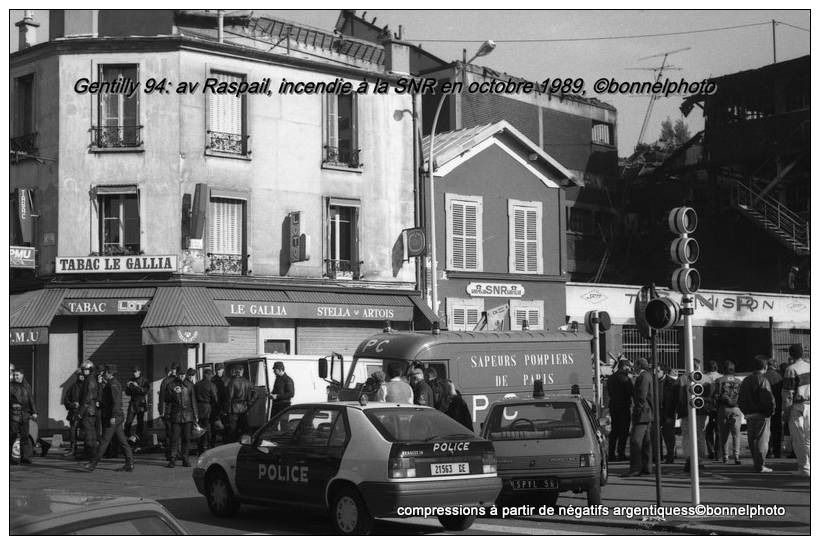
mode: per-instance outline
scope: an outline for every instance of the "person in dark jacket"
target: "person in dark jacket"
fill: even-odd
[[[32,390],[24,379],[23,371],[15,370],[10,383],[10,450],[18,437],[20,441],[20,463],[27,464],[32,464],[33,448],[29,434],[29,420],[37,420],[37,411]]]
[[[445,380],[447,391],[447,400],[446,404],[447,408],[445,414],[452,418],[460,424],[474,432],[473,423],[469,409],[460,392],[452,380]]]
[[[129,472],[134,470],[134,462],[133,453],[125,436],[122,426],[124,420],[122,408],[122,387],[117,378],[117,366],[112,364],[104,366],[104,371],[106,382],[100,399],[101,405],[101,413],[104,430],[101,442],[93,459],[84,466],[90,471],[94,471],[104,453],[115,436],[125,452],[125,464],[120,470]]]
[[[651,473],[650,463],[651,441],[651,428],[654,417],[654,409],[652,404],[653,396],[653,378],[647,360],[640,357],[636,362],[636,369],[638,374],[635,380],[633,395],[634,404],[632,409],[631,422],[632,428],[630,438],[630,471],[622,476],[628,477]]]
[[[775,412],[771,419],[770,425],[771,429],[767,458],[781,458],[781,448],[783,441],[783,422],[781,418],[782,410],[782,393],[783,379],[782,375],[778,372],[777,365],[774,360],[770,358],[768,362],[768,367],[765,375],[770,384],[775,401]]]
[[[771,468],[765,466],[765,459],[768,448],[770,429],[770,418],[774,414],[775,406],[774,397],[769,383],[765,375],[767,368],[767,357],[758,354],[754,361],[755,371],[742,381],[738,398],[738,405],[746,418],[748,442],[753,459],[755,472],[765,473],[772,472]]]
[[[416,405],[423,405],[431,407],[434,407],[434,394],[432,388],[425,382],[423,369],[419,368],[414,368],[410,379],[410,383],[414,393],[413,402]]]
[[[664,463],[670,464],[674,462],[676,455],[676,439],[675,434],[677,399],[677,380],[670,375],[671,369],[668,365],[663,365],[661,369],[661,375],[659,378],[659,394],[661,426],[661,434],[665,450]]]
[[[81,371],[85,379],[80,383],[79,398],[78,417],[81,422],[81,426],[84,438],[84,451],[85,457],[92,459],[96,451],[97,445],[97,416],[99,405],[100,390],[96,378],[94,371],[95,367],[91,361],[84,361],[81,365]]]
[[[294,384],[292,378],[287,375],[285,371],[284,362],[278,361],[274,363],[273,370],[276,377],[270,398],[273,402],[271,408],[271,416],[276,414],[291,405],[291,400],[295,394]]]
[[[724,375],[715,381],[715,406],[717,410],[719,430],[720,434],[717,446],[718,452],[718,459],[728,464],[728,454],[726,450],[726,445],[730,435],[732,439],[732,450],[734,463],[740,466],[740,448],[742,413],[737,406],[740,386],[743,380],[735,375],[735,366],[733,362],[727,360],[724,364]]]
[[[217,404],[212,409],[210,428],[211,436],[211,444],[215,446],[217,443],[217,435],[222,436],[223,440],[227,434],[224,421],[225,413],[224,408],[227,395],[227,380],[225,377],[225,368],[223,363],[217,363],[214,367],[215,373],[211,380],[217,391]]]
[[[67,411],[67,419],[69,423],[69,449],[65,452],[64,456],[76,456],[79,432],[81,421],[79,415],[81,383],[85,380],[82,370],[78,368],[75,373],[71,384],[66,390],[63,400],[63,404]]]
[[[212,369],[205,369],[203,375],[203,379],[196,383],[194,387],[197,403],[198,417],[198,423],[206,431],[200,438],[198,444],[198,449],[200,454],[206,450],[214,447],[213,436],[211,429],[212,414],[219,412],[218,407],[218,393],[217,388],[212,381],[213,373]]]
[[[187,377],[181,366],[177,371],[177,376],[167,385],[165,393],[165,405],[166,419],[171,423],[172,437],[171,457],[166,467],[173,468],[178,457],[184,467],[189,467],[188,454],[193,423],[198,421],[198,413],[194,385]],[[195,369],[188,369],[188,373],[191,377],[196,375]]]
[[[226,443],[238,441],[243,433],[246,433],[248,429],[247,414],[250,407],[255,401],[256,394],[249,380],[243,376],[244,370],[241,365],[234,365],[232,372],[233,376],[227,385],[226,394],[226,398],[224,410],[227,415],[228,420],[227,433],[225,439]]]
[[[425,371],[425,378],[433,393],[433,397],[434,407],[439,410],[446,413],[447,408],[446,403],[449,398],[449,389],[446,380],[438,377],[438,373],[434,367],[428,366]]]
[[[140,367],[134,366],[132,370],[132,375],[126,385],[126,394],[130,397],[125,424],[125,435],[130,437],[132,424],[135,417],[137,422],[136,431],[138,437],[142,439],[144,432],[144,417],[147,410],[146,397],[149,390],[149,386],[147,380],[143,377]]]
[[[171,461],[173,456],[172,451],[172,426],[167,417],[166,404],[166,392],[169,384],[175,381],[177,375],[178,367],[177,363],[173,363],[167,368],[166,377],[161,381],[158,392],[158,413],[163,422],[165,435],[165,452],[166,460]]]
[[[607,379],[607,389],[609,400],[609,408],[611,423],[611,431],[609,437],[609,461],[622,461],[627,459],[625,453],[630,426],[630,413],[633,390],[633,385],[629,375],[630,367],[629,360],[621,359],[618,364],[618,370]]]

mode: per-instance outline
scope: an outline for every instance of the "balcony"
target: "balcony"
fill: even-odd
[[[206,147],[206,152],[211,153],[225,153],[229,155],[246,156],[251,152],[248,147],[249,136],[241,134],[212,131],[209,130],[205,132],[207,136]]]
[[[325,277],[338,280],[359,280],[361,277],[361,272],[360,268],[364,261],[357,261],[325,259]]]
[[[207,258],[205,272],[209,274],[220,275],[245,275],[247,272],[247,267],[246,260],[250,256],[238,254],[228,254],[208,253]]]
[[[19,162],[20,158],[25,158],[29,156],[34,156],[38,154],[37,141],[38,134],[35,132],[16,137],[10,138],[10,154],[12,162]]]
[[[351,150],[338,148],[338,147],[326,145],[324,148],[324,158],[323,163],[327,165],[335,167],[352,168],[357,169],[361,167],[360,158],[361,149]]]
[[[112,149],[134,149],[141,148],[143,144],[141,137],[141,133],[142,125],[132,125],[130,126],[100,126],[94,127],[91,131],[92,141],[91,139],[92,148],[101,150]]]

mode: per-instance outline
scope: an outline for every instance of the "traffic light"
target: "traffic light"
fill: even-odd
[[[703,380],[703,372],[696,370],[689,374],[689,384],[688,388],[689,396],[689,406],[699,410],[703,408],[705,404],[703,396],[705,391],[705,388],[702,382]]]
[[[665,298],[656,298],[649,301],[646,306],[643,315],[648,325],[652,328],[657,330],[670,328],[676,324],[680,318],[680,308],[678,304],[672,300],[664,297]]]
[[[699,245],[695,239],[688,236],[696,230],[698,221],[696,210],[690,207],[676,207],[669,212],[668,219],[669,230],[679,235],[670,245],[670,256],[672,261],[681,266],[673,271],[670,288],[684,295],[693,294],[700,288],[701,280],[698,271],[690,266],[696,262],[699,256]]]

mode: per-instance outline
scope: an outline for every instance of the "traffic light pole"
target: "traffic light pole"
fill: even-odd
[[[695,407],[689,403],[688,408],[689,444],[690,458],[689,463],[691,479],[691,488],[692,504],[696,506],[700,504],[699,481],[699,464],[697,415]],[[693,297],[689,294],[683,294],[681,313],[684,321],[684,334],[685,362],[687,377],[691,375],[694,370],[693,332],[692,329]]]
[[[592,312],[593,340],[594,363],[595,363],[594,373],[595,389],[594,393],[595,397],[596,415],[600,415],[602,404],[601,387],[600,364],[600,338],[599,315],[597,310]]]
[[[653,373],[653,386],[652,401],[654,416],[654,442],[655,460],[656,502],[657,506],[662,506],[662,485],[661,462],[661,434],[660,411],[660,402],[658,373],[657,342],[656,338],[657,334],[657,330],[653,330],[651,338],[651,353]]]

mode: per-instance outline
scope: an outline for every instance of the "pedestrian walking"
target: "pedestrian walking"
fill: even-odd
[[[194,384],[187,378],[194,377],[197,372],[193,369],[188,369],[187,375],[180,366],[175,378],[167,384],[165,395],[165,405],[166,417],[171,424],[171,456],[167,464],[168,468],[174,468],[176,459],[181,459],[183,467],[191,467],[188,458],[193,423],[198,421],[197,404],[194,389]]]
[[[133,420],[136,418],[136,433],[138,438],[144,437],[144,417],[147,410],[146,397],[149,390],[149,386],[147,380],[142,376],[142,372],[139,366],[134,366],[132,370],[132,375],[126,385],[126,394],[130,397],[124,429],[126,436],[130,437]]]
[[[799,475],[810,478],[810,362],[804,351],[802,344],[792,344],[789,350],[790,356],[794,358],[794,363],[786,368],[782,389],[783,404],[782,410],[787,421],[790,432],[793,449],[797,459]]]
[[[278,361],[274,363],[273,370],[276,377],[270,397],[272,401],[271,412],[271,417],[290,406],[292,399],[295,395],[294,383],[292,379],[285,371],[284,362]]]
[[[93,459],[98,444],[97,439],[99,437],[97,433],[97,420],[99,405],[100,389],[94,372],[95,368],[93,362],[86,360],[80,366],[84,379],[80,384],[78,417],[81,423],[81,428],[84,439],[84,458]]]
[[[10,451],[13,451],[14,442],[19,441],[20,464],[32,464],[31,459],[33,455],[33,446],[29,433],[29,420],[36,420],[38,416],[33,393],[29,385],[25,381],[23,372],[15,369],[11,376],[10,389]]]
[[[676,454],[676,438],[675,434],[676,424],[677,388],[677,380],[670,375],[671,369],[670,365],[664,365],[660,368],[659,387],[659,394],[658,399],[660,403],[661,433],[664,449],[665,447],[664,463],[670,464],[675,462]]]
[[[683,451],[686,459],[684,465],[684,472],[689,472],[691,464],[691,455],[689,421],[689,374],[681,374],[679,378],[678,393],[678,402],[677,413],[681,421]],[[704,455],[707,453],[705,428],[707,423],[709,410],[705,402],[703,408],[696,410],[696,430],[697,452],[699,461],[698,466],[701,469],[705,468],[702,461]],[[704,401],[708,398],[713,386],[704,384]],[[701,370],[701,361],[695,357],[694,362],[694,370]]]
[[[724,375],[715,381],[715,405],[717,409],[717,417],[719,432],[719,439],[717,445],[718,459],[724,463],[728,463],[728,457],[726,446],[730,436],[732,441],[732,457],[735,464],[740,465],[740,443],[741,425],[743,416],[738,404],[739,395],[742,379],[735,375],[735,364],[731,361],[724,361]]]
[[[634,402],[631,417],[630,450],[630,471],[622,476],[628,477],[639,476],[645,474],[651,474],[650,462],[651,442],[651,428],[654,418],[653,395],[653,381],[648,362],[645,358],[639,358],[636,362],[637,375],[634,386],[633,395]]]
[[[444,383],[447,388],[447,397],[445,413],[460,424],[469,430],[474,431],[473,424],[469,409],[466,402],[463,398],[455,383],[450,380],[444,380]]]
[[[771,419],[771,432],[768,450],[766,458],[781,458],[781,448],[783,443],[782,394],[783,377],[779,372],[776,364],[773,358],[769,358],[766,377],[770,384],[775,401],[775,411]]]
[[[129,472],[134,470],[134,462],[133,451],[129,445],[122,426],[124,421],[122,407],[122,387],[117,378],[117,365],[111,364],[104,367],[105,384],[101,393],[100,402],[100,412],[104,426],[104,430],[101,441],[92,460],[85,465],[87,470],[94,471],[104,453],[115,436],[125,452],[125,465],[119,470]]]
[[[434,407],[434,394],[432,389],[427,383],[424,378],[424,370],[421,368],[413,368],[410,382],[413,392],[413,403],[416,405],[422,405],[430,407]]]
[[[247,414],[249,409],[255,401],[256,395],[249,380],[243,376],[244,370],[241,365],[235,365],[232,370],[232,376],[227,385],[225,411],[228,419],[227,432],[225,439],[226,443],[231,442],[238,441],[243,433],[247,433],[248,429]]]
[[[633,388],[633,384],[630,378],[630,363],[626,358],[618,361],[618,370],[607,379],[607,387],[611,425],[611,430],[609,436],[609,462],[627,460],[625,452],[629,436]]]
[[[69,424],[69,449],[65,452],[64,456],[76,456],[78,452],[78,442],[80,434],[81,419],[80,416],[80,392],[82,387],[81,383],[86,379],[79,367],[73,376],[73,381],[66,391],[63,400],[63,404],[67,411],[67,420]]]
[[[385,401],[399,403],[413,404],[414,396],[413,390],[407,382],[402,378],[403,367],[402,363],[395,361],[390,361],[387,366],[387,371],[390,378],[386,383],[386,390]]]
[[[158,413],[163,422],[164,432],[164,447],[166,461],[171,461],[173,456],[172,453],[172,425],[167,416],[168,412],[166,406],[166,392],[170,383],[174,382],[177,376],[178,366],[176,363],[172,363],[166,370],[166,375],[161,382],[158,391]]]
[[[212,380],[214,372],[210,369],[205,369],[203,373],[203,378],[195,384],[194,389],[197,404],[198,418],[198,423],[205,431],[200,437],[198,441],[198,451],[200,455],[205,451],[215,446],[214,439],[211,429],[213,414],[219,412],[217,387]]]
[[[738,405],[745,416],[747,425],[747,432],[749,448],[752,454],[754,465],[754,471],[764,473],[773,471],[764,464],[768,447],[770,428],[770,418],[773,414],[775,409],[774,398],[768,381],[765,375],[767,368],[767,357],[759,355],[754,358],[754,372],[742,381],[738,399]]]

